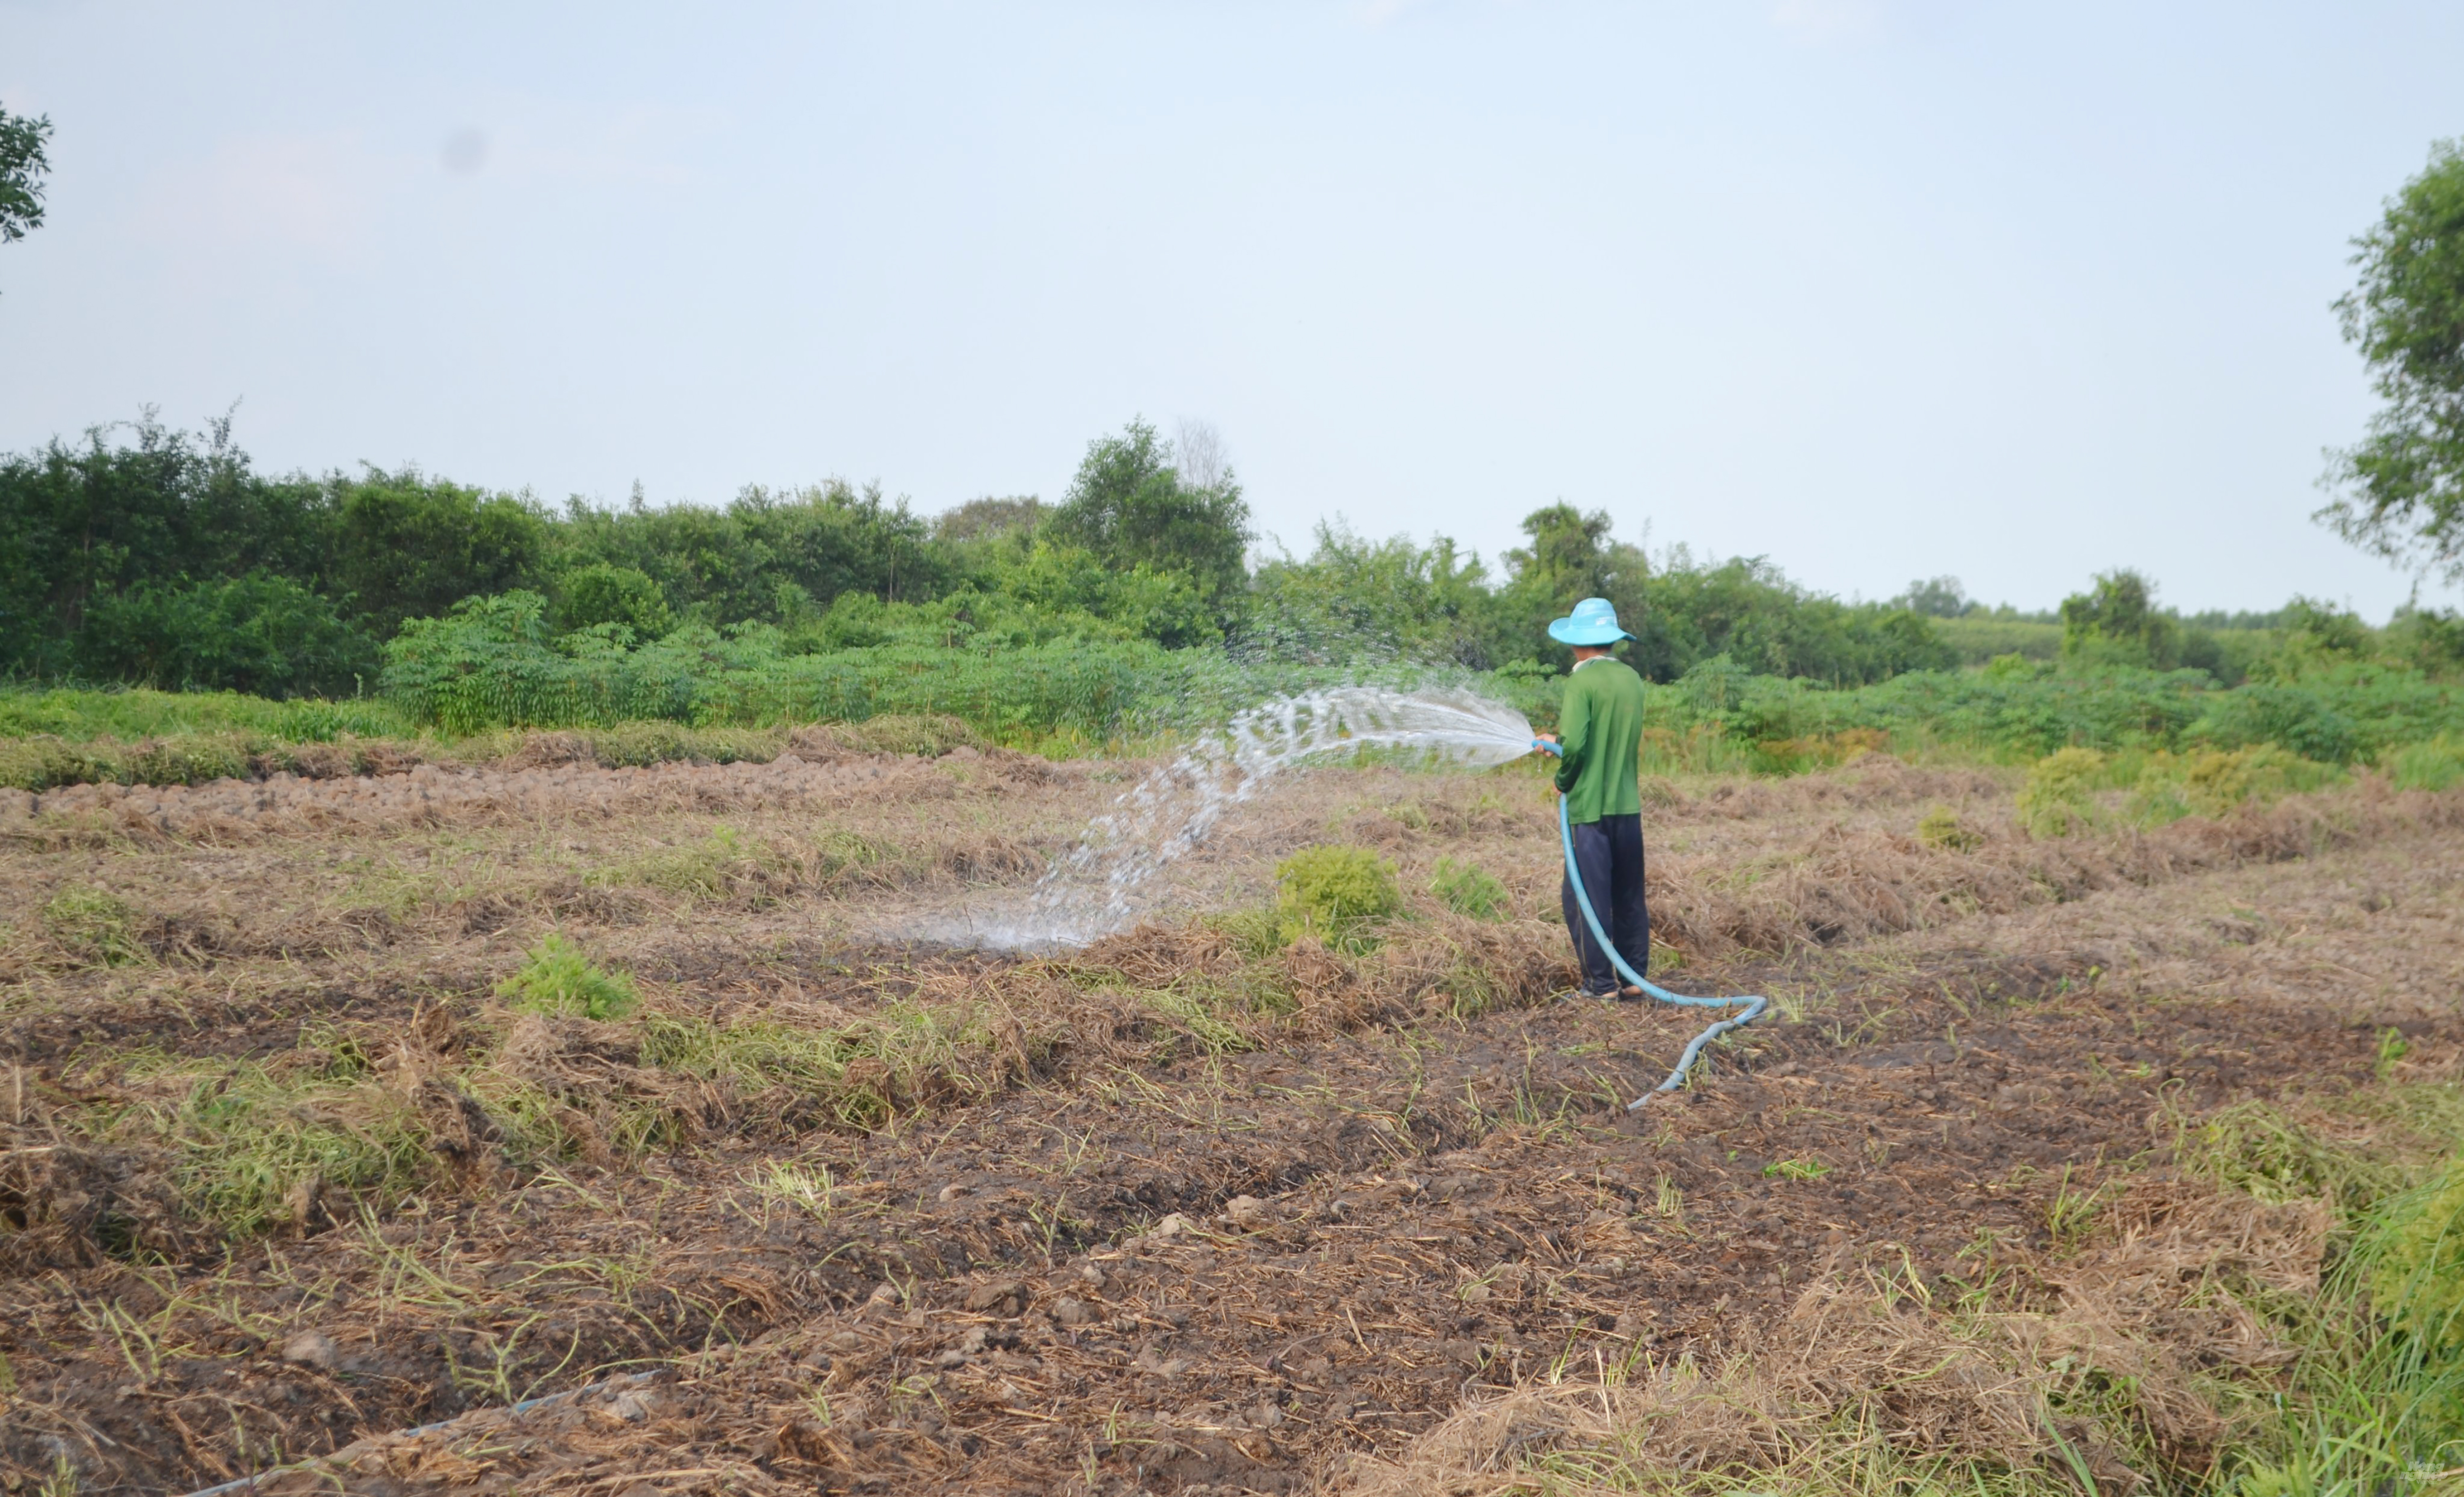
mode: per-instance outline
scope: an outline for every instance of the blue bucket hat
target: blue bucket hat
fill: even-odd
[[[1606,599],[1595,597],[1582,600],[1573,605],[1570,616],[1553,621],[1547,627],[1551,639],[1571,646],[1603,647],[1634,636],[1620,627],[1613,605]]]

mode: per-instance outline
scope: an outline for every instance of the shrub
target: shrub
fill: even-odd
[[[1331,945],[1361,945],[1367,926],[1394,915],[1401,909],[1401,895],[1394,867],[1369,848],[1340,845],[1322,845],[1301,849],[1276,866],[1279,892],[1279,932],[1287,941],[1310,934]]]
[[[2312,763],[2272,744],[2229,751],[2210,749],[2179,755],[2160,751],[2144,766],[2132,796],[2131,814],[2142,823],[2164,824],[2189,814],[2218,819],[2252,802],[2264,805],[2291,791],[2310,789],[2342,775],[2329,766]]]
[[[1968,826],[1950,807],[1938,805],[1929,810],[1917,826],[1917,836],[1924,845],[1942,850],[1960,852],[1971,851],[1985,842],[1982,834]]]
[[[330,600],[288,578],[252,572],[245,576],[167,586],[147,584],[96,600],[87,609],[75,647],[76,664],[86,677],[187,690],[234,691],[279,698],[310,694],[349,694],[378,669],[376,641],[341,618]]]
[[[233,693],[172,693],[148,690],[0,690],[0,735],[11,737],[52,735],[75,744],[103,738],[129,739],[199,732],[232,732],[285,742],[330,741],[343,736],[379,737],[402,735],[412,726],[388,705],[374,699],[333,702],[295,699],[278,702]]]
[[[631,1012],[639,1001],[628,977],[605,971],[589,961],[582,949],[553,932],[530,952],[522,969],[497,985],[496,994],[517,1010],[574,1016],[599,1021],[615,1020]]]
[[[2057,750],[2037,762],[2030,771],[2025,784],[2015,801],[2022,825],[2035,837],[2062,837],[2087,828],[2095,819],[2093,793],[2108,760],[2104,755],[2091,749],[2074,747]]]
[[[659,583],[639,569],[598,562],[565,574],[560,582],[558,616],[564,629],[573,630],[611,624],[624,626],[640,638],[655,639],[666,634],[674,621]]]
[[[688,625],[653,644],[632,649],[613,627],[551,639],[538,594],[514,593],[465,602],[445,618],[412,620],[386,648],[384,691],[413,720],[462,735],[500,726],[601,726],[632,719],[666,719],[700,725],[865,720],[891,715],[955,717],[988,735],[1063,730],[1104,736],[1118,732],[1143,708],[1186,700],[1192,670],[1169,652],[1146,642],[1065,642],[986,649],[891,644],[802,655],[786,653],[780,630],[755,626],[727,634]]]
[[[1510,912],[1510,895],[1501,883],[1480,868],[1441,857],[1430,887],[1432,892],[1456,913],[1475,919],[1491,920],[1502,918]]]

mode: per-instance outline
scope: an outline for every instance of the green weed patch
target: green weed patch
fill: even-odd
[[[1434,870],[1430,892],[1455,913],[1474,919],[1494,920],[1506,917],[1511,911],[1511,898],[1502,882],[1477,867],[1441,856]]]
[[[1277,864],[1281,936],[1286,943],[1311,935],[1332,946],[1357,946],[1371,939],[1370,927],[1401,912],[1402,896],[1394,867],[1369,848],[1336,845],[1307,848]]]
[[[38,912],[42,926],[63,949],[81,959],[103,965],[118,965],[143,960],[147,954],[139,934],[140,913],[127,901],[104,889],[84,885],[68,885],[53,896]]]
[[[598,1021],[615,1020],[630,1013],[639,1002],[629,978],[620,973],[609,973],[591,963],[583,951],[560,934],[551,933],[529,955],[522,968],[497,985],[496,994],[518,1011],[567,1015]]]

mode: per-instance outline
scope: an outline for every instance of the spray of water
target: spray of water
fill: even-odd
[[[1528,720],[1514,709],[1461,690],[1405,692],[1349,685],[1283,697],[1242,712],[1221,729],[1201,737],[1121,797],[1111,811],[1091,823],[1073,850],[1058,861],[1040,883],[1023,920],[978,933],[997,944],[1034,948],[1080,944],[1133,923],[1155,902],[1158,873],[1207,839],[1228,810],[1253,797],[1281,771],[1369,747],[1391,748],[1476,768],[1504,763],[1530,752],[1532,734]]]

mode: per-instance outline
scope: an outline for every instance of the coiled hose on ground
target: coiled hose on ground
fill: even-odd
[[[1695,997],[1674,994],[1653,983],[1633,969],[1621,958],[1603,928],[1582,882],[1573,848],[1567,803],[1561,794],[1558,801],[1561,836],[1567,876],[1589,930],[1620,976],[1654,1000],[1678,1006],[1726,1008],[1746,1004],[1745,1012],[1714,1023],[1688,1043],[1666,1081],[1628,1105],[1627,1112],[1640,1111],[1654,1095],[1677,1090],[1709,1041],[1759,1019],[1768,1010],[1769,1001],[1763,996]],[[1532,746],[1542,752],[1561,757],[1560,748],[1546,739],[1537,739]]]

